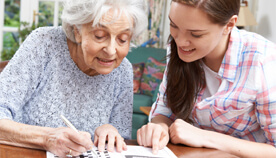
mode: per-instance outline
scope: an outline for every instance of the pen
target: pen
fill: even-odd
[[[72,125],[72,124],[69,120],[62,115],[60,115],[60,116],[63,121],[68,127],[72,129],[78,133],[80,132]],[[92,145],[91,151],[92,151],[94,155],[98,157],[98,156],[96,152],[93,148],[93,147]]]

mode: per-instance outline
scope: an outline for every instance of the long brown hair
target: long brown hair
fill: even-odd
[[[193,121],[189,117],[195,103],[198,94],[206,85],[204,71],[200,60],[188,63],[181,60],[178,55],[177,50],[177,45],[175,41],[171,35],[169,41],[171,48],[171,52],[168,57],[170,59],[168,64],[167,85],[166,91],[167,103],[168,105],[176,116],[190,123]],[[198,8],[208,14],[209,20],[215,24],[226,25],[231,17],[234,15],[238,15],[240,6],[240,0],[172,0],[172,1],[180,3]]]

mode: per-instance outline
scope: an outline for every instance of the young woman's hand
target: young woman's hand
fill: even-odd
[[[117,129],[113,126],[109,124],[106,124],[101,126],[97,128],[96,128],[94,136],[94,143],[98,148],[99,152],[104,151],[106,142],[107,142],[107,150],[111,152],[115,151],[114,150],[114,146],[116,145],[116,151],[119,152],[120,152],[127,149],[126,143],[124,142],[124,138],[122,138]]]
[[[169,129],[170,139],[172,143],[177,144],[183,144],[194,147],[204,147],[204,138],[205,134],[204,133],[205,131],[190,124],[181,119],[176,119],[172,124]]]
[[[159,149],[163,149],[168,143],[169,141],[169,137],[168,128],[166,128],[159,124],[153,123],[148,123],[148,124],[141,127],[137,132],[137,141],[139,145],[147,147],[152,147],[153,153],[153,154],[157,154],[157,153]]]
[[[78,133],[72,129],[64,127],[60,127],[62,128],[56,128],[51,130],[45,135],[44,140],[44,149],[51,152],[60,157],[66,157],[66,155],[68,155],[77,156],[86,151],[90,149],[93,145],[93,143],[91,139],[91,135],[87,132],[81,132],[81,131]]]

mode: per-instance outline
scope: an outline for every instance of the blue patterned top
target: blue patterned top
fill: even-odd
[[[61,114],[68,118],[75,127],[81,131],[88,131],[94,138],[94,130],[98,127],[104,124],[110,124],[117,128],[123,138],[131,139],[133,100],[133,74],[132,67],[129,61],[125,57],[120,66],[107,75],[89,76],[82,72],[73,61],[70,55],[67,43],[66,36],[61,27],[42,27],[32,32],[24,42],[5,68],[0,75],[0,119],[9,119],[21,123],[40,126],[55,127],[66,126],[60,118]]]

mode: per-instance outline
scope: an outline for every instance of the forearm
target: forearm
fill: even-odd
[[[159,116],[155,116],[151,121],[153,123],[159,124],[160,125],[167,130],[168,130],[170,126],[172,123],[172,122],[168,117],[161,115],[157,115]]]
[[[15,122],[10,120],[9,120],[4,119],[0,120],[0,131],[1,135],[0,136],[0,144],[4,144],[16,146],[31,148],[40,149],[44,149],[44,142],[43,138],[45,138],[45,135],[53,128],[34,126],[28,125]]]
[[[205,139],[204,147],[218,149],[236,155],[240,157],[249,157],[253,158],[254,157],[276,157],[276,149],[274,146],[263,143],[261,143],[253,142],[237,138],[227,135],[211,131],[206,131],[206,134],[204,135]]]

